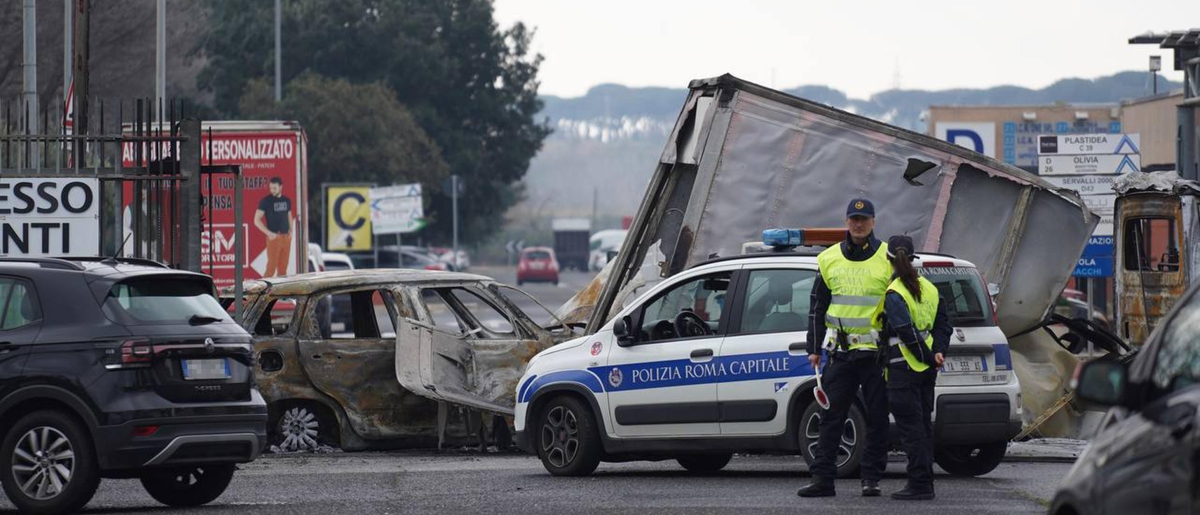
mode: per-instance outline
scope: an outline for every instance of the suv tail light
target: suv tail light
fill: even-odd
[[[154,353],[150,340],[146,339],[131,339],[123,342],[120,347],[120,365],[112,368],[128,368],[149,367],[153,359]]]

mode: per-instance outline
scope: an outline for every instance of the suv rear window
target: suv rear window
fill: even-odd
[[[947,303],[947,309],[952,325],[959,327],[995,326],[991,302],[984,284],[976,269],[969,267],[920,267],[917,271],[936,286],[943,301]]]
[[[129,325],[150,324],[198,324],[232,321],[214,295],[206,281],[172,278],[154,277],[127,280],[119,283],[113,287],[105,301],[105,310],[118,316],[121,323]]]

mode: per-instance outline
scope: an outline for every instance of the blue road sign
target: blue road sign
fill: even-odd
[[[1073,274],[1072,275],[1076,277],[1112,277],[1114,268],[1113,257],[1110,255],[1106,257],[1081,257],[1078,261]]]

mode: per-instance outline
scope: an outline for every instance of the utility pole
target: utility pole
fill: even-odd
[[[157,0],[156,45],[156,98],[159,110],[165,100],[165,78],[166,72],[165,68],[166,22],[166,0]]]
[[[452,238],[453,246],[451,262],[457,271],[459,265],[458,254],[458,199],[459,195],[458,178],[457,174],[451,175],[452,210],[453,214],[452,217],[453,223]]]
[[[38,117],[37,78],[36,64],[37,60],[36,45],[36,0],[24,0],[23,11],[23,62],[22,66],[24,79],[22,97],[24,105],[23,113],[25,120],[24,128],[25,134],[36,134],[38,130],[37,123]],[[35,152],[28,154],[35,161],[39,154]]]
[[[74,133],[78,135],[88,135],[88,114],[89,92],[88,88],[89,74],[88,68],[89,48],[89,26],[90,0],[74,0],[75,8],[73,13],[74,21],[73,56],[72,63],[74,70],[72,77],[74,84],[74,100],[75,126]],[[85,166],[83,160],[85,145],[75,145],[76,163],[80,166]]]
[[[274,93],[276,103],[280,102],[282,97],[281,92],[281,0],[275,0],[275,84]]]
[[[1152,91],[1153,96],[1157,96],[1157,77],[1158,73],[1161,69],[1161,56],[1154,55],[1149,57],[1149,70],[1152,76],[1153,87]]]
[[[72,70],[72,0],[64,0],[63,53],[64,65],[63,70],[64,74],[63,79],[63,97],[65,102],[68,97],[71,84]]]

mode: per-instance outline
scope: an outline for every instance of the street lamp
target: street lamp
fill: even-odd
[[[1153,95],[1157,96],[1157,74],[1161,69],[1161,56],[1155,55],[1149,56],[1149,71],[1151,72],[1153,81]]]

